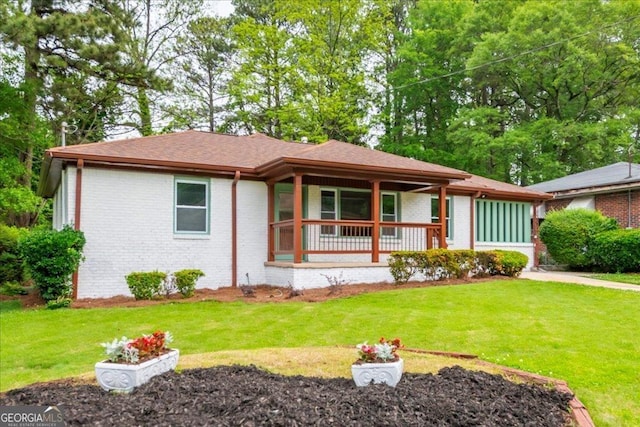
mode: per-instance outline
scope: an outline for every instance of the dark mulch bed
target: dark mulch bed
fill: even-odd
[[[202,425],[223,426],[257,426],[270,425],[293,426],[311,425],[362,426],[566,426],[569,418],[568,405],[571,396],[537,386],[512,383],[496,375],[465,370],[459,367],[444,368],[437,375],[405,373],[397,388],[380,385],[357,388],[350,379],[323,379],[298,376],[290,377],[269,373],[253,367],[227,366],[204,369],[186,370],[179,374],[171,372],[155,378],[127,395],[107,393],[97,386],[56,383],[36,385],[11,391],[0,399],[0,405],[56,405],[62,410],[68,425],[123,425],[190,426]]]

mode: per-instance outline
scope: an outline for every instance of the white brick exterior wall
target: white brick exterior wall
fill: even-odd
[[[239,180],[237,188],[237,214],[238,264],[237,268],[238,284],[247,284],[247,273],[250,284],[262,284],[266,283],[264,264],[267,260],[268,244],[268,200],[266,183],[261,182]],[[228,240],[219,242],[221,247],[225,241],[231,243],[231,236]],[[228,226],[230,230],[231,219],[229,218]],[[231,212],[230,202],[227,211]]]
[[[449,249],[469,249],[471,246],[471,239],[470,232],[471,228],[470,217],[470,208],[471,198],[463,196],[452,196],[453,210],[453,238],[447,241]]]
[[[156,270],[169,273],[188,268],[200,269],[206,274],[197,283],[198,288],[215,288],[231,285],[231,207],[232,179],[194,177],[186,175],[97,168],[89,166],[83,169],[81,227],[86,236],[85,259],[79,270],[78,298],[107,297],[117,295],[131,295],[124,277],[131,272]],[[254,284],[293,285],[298,289],[328,286],[328,279],[322,275],[339,278],[351,284],[392,281],[386,262],[386,254],[381,254],[379,264],[371,264],[370,254],[344,255],[312,255],[308,260],[317,263],[344,262],[348,260],[349,266],[305,265],[292,267],[271,264],[266,267],[268,244],[268,213],[267,188],[264,182],[246,181],[241,178],[237,185],[238,284]],[[208,181],[210,190],[210,233],[206,235],[174,235],[174,185],[176,177]],[[65,223],[74,224],[76,169],[70,166],[63,174],[61,184],[54,197],[54,228],[61,228]],[[453,201],[454,237],[448,242],[451,249],[470,248],[470,197],[454,196]],[[401,193],[400,220],[406,222],[430,222],[430,194]],[[307,190],[308,218],[320,218],[320,186],[309,186]],[[529,244],[501,244],[499,248],[521,251],[529,257],[529,268],[533,261],[533,246]],[[475,250],[495,249],[496,245],[476,244]]]
[[[87,241],[84,252],[85,259],[79,270],[79,298],[131,295],[124,277],[134,271],[154,271],[173,272],[188,268],[201,269],[206,274],[196,283],[199,288],[214,288],[231,285],[231,179],[210,179],[210,192],[211,232],[207,235],[179,235],[173,233],[174,199],[174,175],[104,169],[85,167],[83,171],[81,226]],[[265,183],[239,181],[238,186],[238,277],[240,284],[248,272],[253,283],[263,283],[267,233],[266,214],[267,196]],[[75,180],[70,180],[69,190],[75,187]]]

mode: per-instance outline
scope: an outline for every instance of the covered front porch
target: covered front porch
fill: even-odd
[[[279,266],[318,263],[363,263],[387,265],[385,255],[395,251],[419,251],[435,248],[446,248],[446,223],[437,219],[446,217],[447,184],[440,182],[426,186],[422,183],[418,184],[377,179],[365,181],[361,180],[320,177],[296,172],[290,179],[268,182],[269,221],[268,250],[268,264]],[[421,210],[424,221],[415,222],[416,214],[411,217],[412,221],[402,221],[400,216],[401,194],[405,192],[428,192],[435,192],[438,196],[438,212],[430,212],[425,205]],[[311,186],[315,188],[315,199],[306,189]],[[339,202],[352,207],[340,209],[336,208]],[[344,200],[336,200],[339,193]],[[360,215],[358,219],[345,219]],[[317,198],[320,202],[314,203]]]

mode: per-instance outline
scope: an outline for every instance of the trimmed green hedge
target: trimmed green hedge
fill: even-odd
[[[167,273],[157,271],[147,272],[135,272],[131,273],[125,277],[130,290],[136,299],[148,299],[161,298],[169,295],[177,290],[183,297],[187,298],[193,296],[197,279],[205,275],[201,270],[195,269],[185,269],[176,272],[169,276]]]
[[[204,274],[201,270],[195,269],[185,269],[174,273],[176,287],[183,297],[187,298],[193,296],[196,284],[196,282],[199,278],[204,276]]]
[[[126,280],[130,290],[137,300],[144,299],[152,299],[160,294],[162,287],[162,285],[167,276],[165,272],[154,271],[152,272],[133,272],[126,276]]]
[[[618,273],[631,272],[640,272],[640,229],[621,229],[619,230],[608,231],[597,234],[593,239],[590,246],[590,253],[596,268],[605,272],[614,272]]]
[[[390,271],[397,284],[405,283],[418,274],[422,274],[429,280],[443,280],[451,278],[461,279],[469,277],[483,277],[493,275],[502,275],[517,277],[527,265],[528,257],[520,252],[500,250],[486,251],[435,249],[424,251],[404,251],[391,253],[389,259]]]

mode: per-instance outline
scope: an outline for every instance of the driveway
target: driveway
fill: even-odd
[[[609,288],[611,289],[626,290],[640,292],[640,286],[589,278],[584,276],[584,273],[579,273],[559,271],[523,271],[520,277],[522,278],[540,281],[546,281],[570,283]]]

